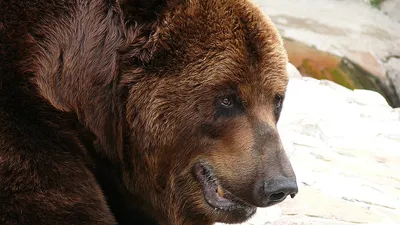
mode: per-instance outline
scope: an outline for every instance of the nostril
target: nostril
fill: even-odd
[[[269,200],[272,201],[278,201],[283,200],[286,196],[286,194],[282,192],[278,192],[280,193],[274,193],[269,196]]]
[[[263,181],[263,187],[259,189],[257,189],[261,191],[262,203],[263,206],[270,206],[274,204],[276,204],[285,200],[287,196],[291,196],[292,198],[297,194],[298,190],[296,179],[292,178],[278,177],[280,178],[270,179],[272,180]]]

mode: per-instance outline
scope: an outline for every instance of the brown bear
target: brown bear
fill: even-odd
[[[236,223],[245,221],[255,213],[257,207],[265,207],[281,202],[289,195],[293,197],[298,192],[294,173],[282,147],[276,125],[280,114],[288,80],[285,68],[287,57],[280,37],[269,19],[248,0],[0,0],[0,225],[29,224],[98,224],[107,225],[116,224],[205,225],[217,222]]]

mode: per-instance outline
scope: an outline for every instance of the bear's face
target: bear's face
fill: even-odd
[[[175,224],[182,224],[186,221],[223,222],[242,222],[255,213],[256,207],[265,207],[281,202],[289,195],[294,196],[297,192],[295,175],[282,147],[276,125],[278,121],[288,80],[286,70],[287,57],[280,38],[270,21],[247,1],[188,1],[184,4],[170,4],[160,13],[158,21],[150,27],[145,27],[152,36],[142,53],[144,58],[150,55],[140,66],[131,65],[132,60],[126,54],[121,82],[129,86],[126,110],[127,121],[129,125],[133,167],[129,171],[125,179],[133,194],[142,199],[142,207],[160,221],[168,221]]]

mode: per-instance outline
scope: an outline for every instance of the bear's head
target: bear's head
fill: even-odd
[[[296,178],[289,161],[283,149],[277,129],[277,125],[288,80],[286,72],[287,56],[280,37],[270,20],[248,1],[240,0],[190,0],[186,1],[170,1],[142,7],[144,11],[153,10],[147,18],[135,18],[137,8],[123,7],[129,16],[126,22],[131,38],[122,52],[121,83],[129,87],[126,108],[126,118],[130,132],[131,169],[126,178],[128,189],[133,190],[147,212],[159,221],[168,221],[172,224],[192,224],[211,223],[216,221],[235,223],[244,221],[254,214],[257,207],[266,207],[281,202],[289,195],[293,197],[297,192]],[[136,37],[144,34],[146,38],[142,39]],[[126,5],[133,4],[127,0]]]
[[[257,207],[266,207],[281,202],[289,195],[293,197],[297,192],[296,178],[281,143],[277,128],[288,79],[286,72],[287,56],[281,39],[270,20],[248,0],[131,0],[109,1],[97,0],[76,6],[60,21],[56,19],[42,28],[39,36],[45,41],[33,52],[32,59],[39,58],[32,67],[38,75],[35,80],[42,95],[57,109],[76,113],[78,118],[93,133],[97,153],[109,159],[121,176],[121,182],[132,198],[128,199],[133,208],[138,208],[162,224],[210,224],[214,222],[242,222],[254,214]]]

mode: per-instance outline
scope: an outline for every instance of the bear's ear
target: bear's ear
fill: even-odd
[[[125,22],[129,24],[133,23],[137,23],[142,24],[151,22],[157,19],[157,14],[163,9],[164,9],[171,0],[120,0],[119,3],[124,15]]]

